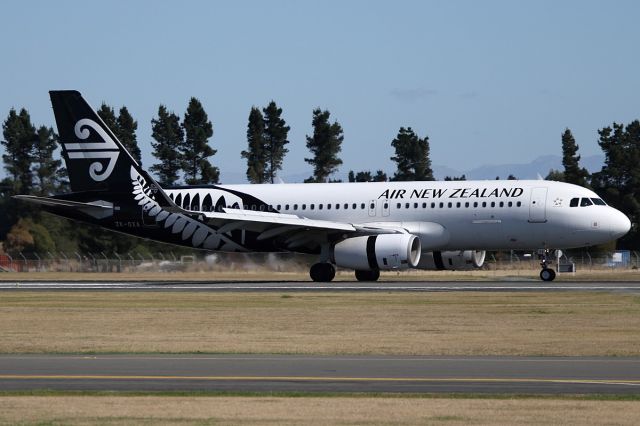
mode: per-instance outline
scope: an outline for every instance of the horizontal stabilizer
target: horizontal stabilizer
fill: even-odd
[[[105,201],[99,200],[86,203],[74,201],[59,199],[48,197],[40,197],[29,195],[16,195],[12,198],[28,202],[52,207],[76,209],[85,213],[91,216],[99,219],[111,216],[113,213],[113,204]]]

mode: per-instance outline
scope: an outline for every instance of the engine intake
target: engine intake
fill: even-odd
[[[419,264],[421,255],[421,246],[420,239],[414,235],[408,234],[384,234],[380,235],[348,238],[336,244],[333,253],[334,261],[337,266],[363,271],[376,270],[404,270],[410,268],[414,268]]]
[[[438,251],[423,253],[417,268],[428,270],[471,270],[482,267],[485,261],[486,251],[466,250],[464,251],[446,251],[442,252]]]

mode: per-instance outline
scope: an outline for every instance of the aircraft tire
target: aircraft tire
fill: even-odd
[[[310,276],[313,282],[330,282],[334,279],[335,275],[335,267],[330,263],[315,263],[310,269]]]
[[[358,281],[376,281],[378,280],[380,276],[380,271],[376,269],[374,270],[369,270],[371,271],[363,270],[356,270],[355,272],[355,276]]]
[[[547,282],[553,281],[556,277],[556,273],[553,269],[549,268],[546,268],[541,270],[540,275],[541,280]]]

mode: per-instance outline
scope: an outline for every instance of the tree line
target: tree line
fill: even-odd
[[[126,253],[134,250],[144,253],[158,248],[156,244],[102,230],[80,226],[54,217],[41,215],[36,208],[11,201],[11,196],[17,194],[50,195],[68,190],[66,172],[57,154],[58,136],[51,127],[33,125],[27,110],[23,108],[18,111],[12,108],[3,124],[3,164],[8,175],[0,183],[0,237],[5,250],[49,252],[60,251],[77,251]],[[592,175],[579,164],[578,146],[570,130],[566,129],[560,138],[563,156],[563,171],[552,170],[546,178],[593,188],[610,204],[629,215],[634,225],[631,232],[620,242],[622,247],[637,247],[640,240],[636,225],[640,219],[640,167],[640,125],[637,120],[627,125],[615,123],[598,131],[600,145],[606,157],[602,170]],[[210,160],[218,152],[209,145],[215,130],[200,100],[192,96],[182,118],[160,103],[156,116],[151,119],[152,156],[157,160],[148,169],[156,175],[161,186],[219,184],[220,171]],[[246,176],[250,183],[273,183],[282,169],[288,149],[290,128],[283,117],[283,111],[274,100],[262,108],[254,106],[249,111],[246,135],[246,148],[240,154],[246,161]],[[435,181],[430,158],[430,144],[428,136],[421,137],[410,127],[401,127],[391,144],[395,154],[389,159],[395,163],[395,171],[390,177],[382,170],[348,171],[348,182],[417,181]],[[345,134],[340,123],[331,119],[330,111],[317,108],[312,111],[312,133],[306,136],[306,146],[311,155],[303,160],[312,167],[312,175],[304,181],[314,183],[339,181],[330,179],[342,164],[340,154]],[[125,105],[116,110],[104,102],[97,111],[99,115],[138,162],[142,162],[137,136],[138,124]],[[446,177],[445,180],[466,180],[462,177]]]

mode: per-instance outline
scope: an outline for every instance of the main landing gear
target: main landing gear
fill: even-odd
[[[335,267],[331,263],[327,262],[323,262],[314,264],[310,269],[310,275],[311,279],[315,282],[329,282],[333,280],[335,276]]]
[[[556,277],[556,271],[549,267],[550,261],[548,260],[549,254],[549,250],[545,249],[541,255],[540,265],[542,269],[539,275],[542,281],[548,282],[553,281]]]
[[[376,269],[372,270],[356,270],[355,272],[355,276],[358,281],[376,281],[379,279],[380,275],[380,271]]]
[[[310,277],[315,282],[330,282],[334,279],[336,271],[334,265],[328,262],[321,262],[313,265],[310,269]],[[376,269],[376,270],[355,270],[355,276],[358,281],[368,281],[372,282],[378,280],[380,276],[380,271]]]

